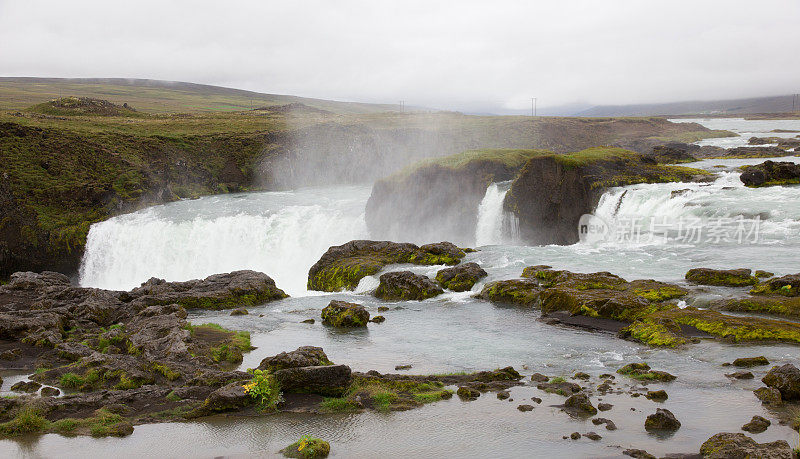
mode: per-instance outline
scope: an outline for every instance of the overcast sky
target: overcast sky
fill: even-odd
[[[620,104],[745,97],[800,92],[800,0],[716,1],[709,0],[473,1],[250,1],[68,1],[0,0],[0,76],[97,77],[133,77],[196,82],[274,93],[354,101],[396,103],[465,110],[527,109],[535,95],[541,107],[575,103]]]

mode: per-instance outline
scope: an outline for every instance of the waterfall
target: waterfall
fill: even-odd
[[[506,235],[513,234],[513,223],[503,208],[504,199],[510,188],[511,182],[507,182],[493,183],[488,186],[485,195],[480,204],[478,210],[478,217],[475,236],[476,246],[494,245],[503,243],[507,239]]]
[[[157,277],[172,281],[202,278],[212,274],[244,269],[260,271],[272,277],[280,288],[295,296],[306,292],[307,271],[330,246],[368,237],[363,212],[367,194],[359,190],[358,199],[331,197],[329,193],[303,191],[282,193],[255,193],[237,196],[218,196],[154,207],[91,225],[80,273],[80,284],[84,286],[127,291],[152,277]]]

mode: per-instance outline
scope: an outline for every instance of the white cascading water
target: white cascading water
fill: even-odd
[[[484,197],[479,206],[475,237],[476,241],[476,246],[483,246],[500,244],[504,242],[504,221],[506,217],[503,207],[504,200],[510,188],[511,182],[501,182],[499,183],[493,183],[488,186]]]
[[[306,294],[307,271],[330,246],[367,237],[363,211],[366,197],[336,199],[320,193],[302,197],[304,191],[284,193],[254,193],[238,199],[234,196],[215,197],[154,207],[118,217],[93,225],[90,230],[80,274],[80,285],[117,290],[128,290],[153,277],[174,281],[202,278],[212,274],[248,269],[264,272],[273,278],[278,286],[293,296]]]

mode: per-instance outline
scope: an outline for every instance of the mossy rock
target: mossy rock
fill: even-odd
[[[800,343],[800,324],[792,322],[752,317],[741,317],[726,315],[710,310],[701,310],[691,307],[676,309],[660,311],[652,315],[651,319],[669,319],[679,324],[689,325],[709,334],[735,342],[770,341]]]
[[[320,439],[305,435],[295,442],[280,451],[285,457],[309,459],[322,458],[327,457],[330,452],[330,446],[328,442]]]
[[[528,306],[532,306],[538,303],[539,297],[542,289],[537,282],[527,279],[509,280],[488,282],[476,297],[493,302]]]
[[[680,331],[663,323],[656,323],[641,321],[635,321],[635,322],[619,331],[617,335],[621,338],[639,342],[645,344],[656,347],[668,347],[672,348],[686,344],[687,340],[680,335]]]
[[[800,274],[793,274],[769,280],[761,284],[757,285],[751,289],[751,293],[755,295],[774,295],[788,297],[800,297]]]
[[[688,271],[685,276],[686,280],[690,282],[703,285],[737,287],[754,285],[759,282],[756,277],[751,275],[751,270],[743,268],[737,269],[723,270],[707,268],[695,268]]]
[[[308,289],[331,292],[355,289],[362,278],[379,273],[386,265],[406,263],[425,265],[434,265],[439,264],[456,265],[466,254],[452,243],[444,242],[419,247],[410,243],[396,243],[388,241],[355,240],[339,246],[330,247],[326,253],[309,269]]]
[[[617,370],[617,373],[642,381],[653,381],[668,382],[677,379],[673,374],[658,370],[652,370],[647,363],[642,362],[640,363],[630,363]]]
[[[713,301],[709,304],[709,308],[715,310],[737,312],[757,313],[792,318],[800,318],[800,297],[793,297],[776,294],[769,294],[765,292],[770,289],[763,284],[758,284],[750,292],[759,292],[754,295],[740,298],[727,298]]]
[[[454,291],[459,292],[471,290],[475,283],[482,278],[488,276],[488,273],[484,270],[476,263],[465,263],[458,266],[441,270],[437,273],[436,278],[437,282],[444,288]]]
[[[410,271],[399,271],[386,273],[380,276],[380,284],[373,294],[378,298],[389,301],[412,300],[421,301],[444,293],[443,289],[427,277],[416,274]]]
[[[366,327],[370,317],[369,313],[362,305],[354,303],[350,303],[338,300],[332,300],[322,311],[321,315],[323,324],[338,327],[350,328],[359,327]]]

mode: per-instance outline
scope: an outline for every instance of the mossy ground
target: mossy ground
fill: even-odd
[[[0,425],[0,437],[14,437],[24,435],[52,432],[67,436],[84,435],[88,434],[94,437],[121,436],[129,435],[133,430],[131,423],[122,416],[111,412],[104,408],[96,410],[92,417],[79,419],[71,418],[64,418],[50,422],[41,414],[41,410],[33,406],[27,405],[21,407],[12,419]]]
[[[285,457],[311,459],[328,457],[330,451],[330,446],[328,442],[308,435],[304,435],[299,440],[280,451]]]
[[[423,382],[412,380],[389,380],[367,377],[357,377],[341,398],[325,398],[320,407],[323,412],[333,412],[352,411],[364,408],[369,408],[383,412],[405,410],[452,397],[453,392],[443,388],[443,384],[437,381]]]

